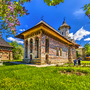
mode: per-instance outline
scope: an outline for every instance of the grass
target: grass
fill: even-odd
[[[4,62],[4,66],[0,66],[0,90],[89,90],[90,88],[90,67],[83,67],[79,66],[75,67],[58,67],[54,66],[46,67],[33,67],[25,65],[19,64],[21,65],[12,64],[8,62],[9,63]],[[73,71],[72,70],[76,72],[79,71],[88,73],[88,75],[80,76],[79,76],[75,74],[70,74],[69,76],[66,74],[61,75],[60,70],[66,71],[65,70],[69,71]]]
[[[90,65],[90,61],[81,60],[81,65]],[[66,63],[63,65],[74,65],[74,61],[73,63]],[[77,63],[78,65],[78,62]]]
[[[22,62],[23,60],[24,59],[20,59],[18,60],[2,60],[0,61],[7,62]]]

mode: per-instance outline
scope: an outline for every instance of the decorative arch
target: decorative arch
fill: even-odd
[[[33,39],[30,39],[30,53],[34,52],[33,51]]]
[[[29,57],[28,56],[28,40],[26,40],[25,43],[25,58]]]
[[[50,39],[46,38],[45,43],[45,52],[48,53],[49,53],[49,40]]]
[[[37,36],[35,39],[35,48],[36,54],[36,58],[39,58],[39,38]]]

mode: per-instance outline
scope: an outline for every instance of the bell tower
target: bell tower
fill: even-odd
[[[71,28],[65,21],[65,17],[63,22],[64,23],[60,26],[58,30],[59,30],[61,35],[67,38],[69,38],[69,29],[71,29]]]

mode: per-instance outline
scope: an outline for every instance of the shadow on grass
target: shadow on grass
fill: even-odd
[[[18,65],[18,64],[7,62],[3,62],[3,65],[6,66],[17,65]]]

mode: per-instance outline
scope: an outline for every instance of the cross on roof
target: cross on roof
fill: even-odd
[[[65,18],[64,16],[64,22],[65,20],[66,16]]]
[[[42,14],[41,20],[43,20],[43,16],[44,17]]]

